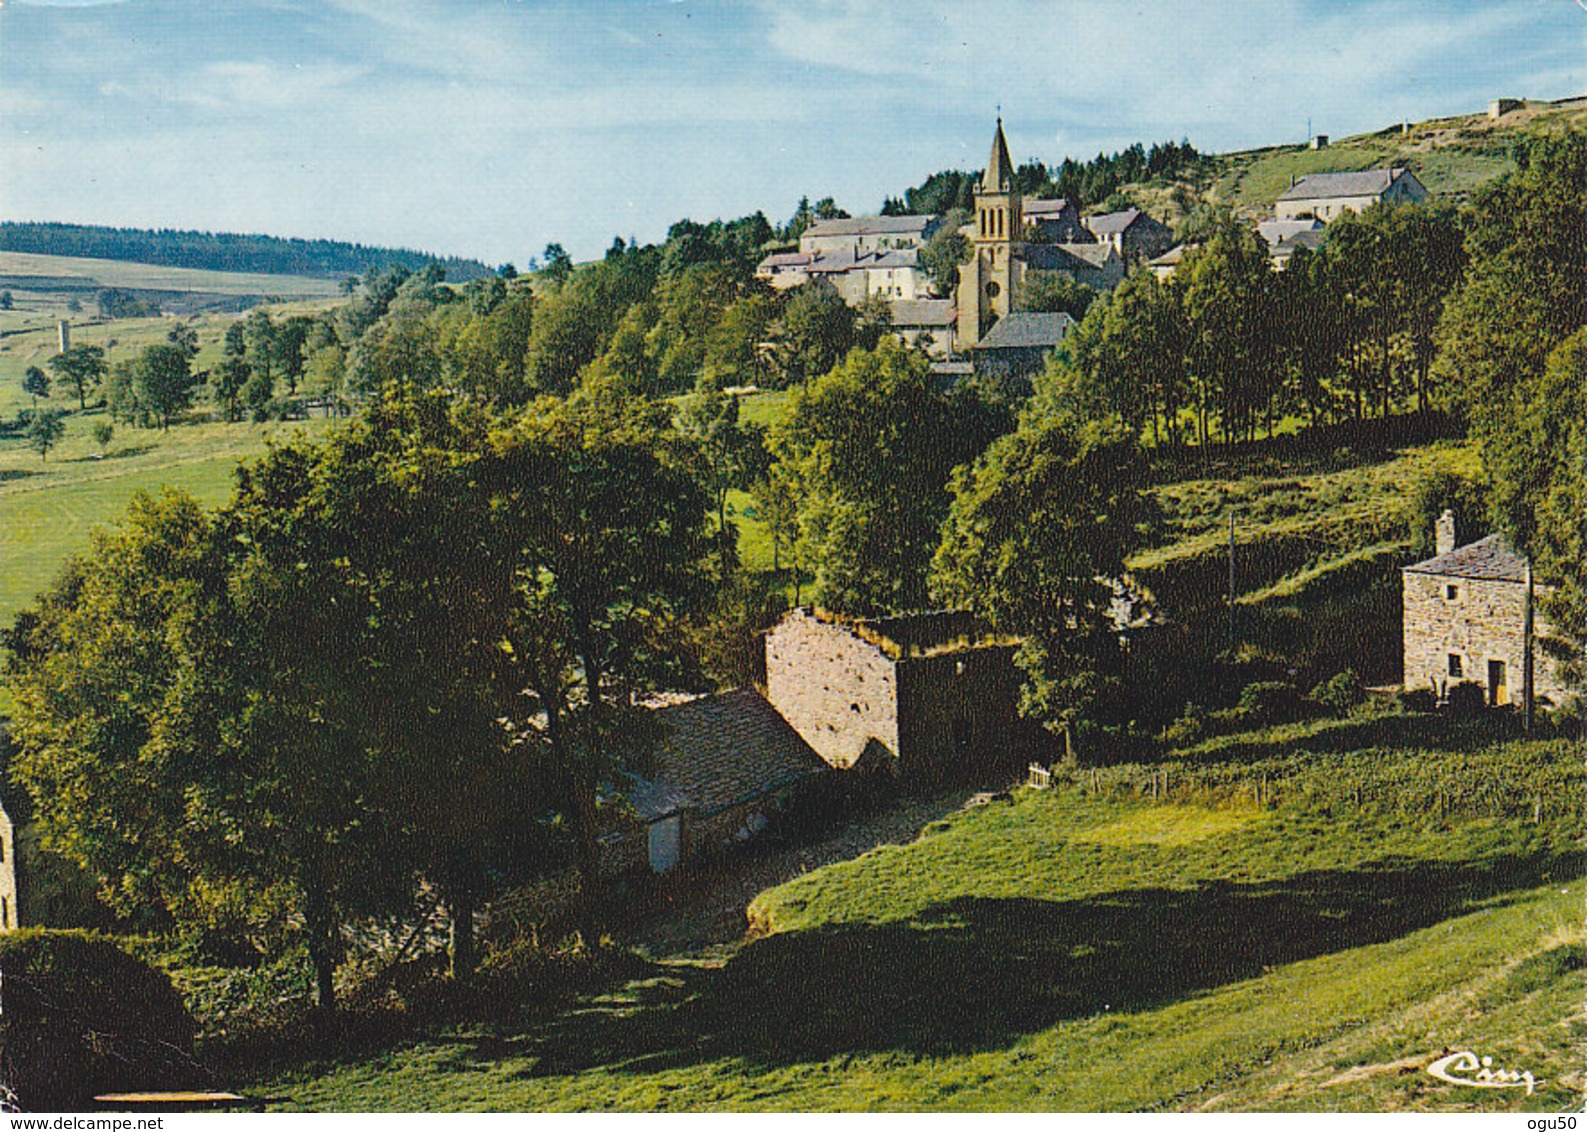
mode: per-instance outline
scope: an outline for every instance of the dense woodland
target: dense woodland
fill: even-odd
[[[437,262],[456,280],[463,281],[490,273],[488,268],[477,261],[455,257],[439,257],[412,250],[368,246],[340,241],[163,229],[151,230],[74,224],[0,221],[0,251],[131,261],[173,267],[232,272],[344,276],[360,275],[371,267],[398,264],[415,271]]]
[[[945,390],[922,355],[888,336],[885,306],[852,309],[818,286],[776,296],[754,281],[753,262],[776,233],[764,218],[675,226],[660,247],[615,242],[602,260],[578,267],[553,247],[533,277],[482,276],[455,287],[439,265],[367,271],[347,305],[320,318],[247,317],[226,337],[225,360],[200,382],[181,332],[113,372],[72,351],[51,363],[81,404],[100,392],[130,425],[168,426],[203,392],[224,416],[289,412],[301,393],[345,401],[358,415],[322,444],[292,443],[243,468],[232,502],[211,514],[177,493],[140,501],[20,617],[6,640],[19,746],[12,768],[54,850],[79,863],[126,922],[264,956],[306,946],[327,1014],[354,923],[413,924],[436,897],[451,914],[455,970],[471,969],[473,911],[506,886],[570,863],[584,875],[584,927],[598,933],[603,909],[597,853],[603,783],[645,746],[645,693],[744,681],[746,645],[794,592],[853,615],[959,605],[1021,642],[1025,714],[1057,735],[1082,720],[1113,727],[1118,704],[1140,699],[1109,623],[1113,586],[1160,521],[1148,493],[1157,462],[1260,435],[1288,415],[1306,426],[1436,408],[1466,423],[1482,445],[1487,482],[1438,488],[1475,493],[1559,589],[1548,609],[1579,678],[1587,618],[1587,137],[1540,139],[1523,164],[1458,213],[1434,206],[1385,207],[1335,223],[1324,251],[1275,274],[1255,234],[1224,216],[1166,284],[1143,270],[1090,304],[1079,330],[1028,391],[967,383]],[[727,490],[749,490],[778,541],[781,571],[752,575],[739,565]],[[767,430],[742,422],[730,386],[789,387],[788,414]]]

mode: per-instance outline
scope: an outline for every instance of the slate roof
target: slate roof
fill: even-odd
[[[1375,196],[1386,192],[1391,184],[1402,176],[1408,175],[1408,170],[1401,168],[1378,169],[1355,172],[1316,173],[1301,176],[1295,184],[1280,195],[1279,200],[1300,200]]]
[[[764,271],[782,267],[800,267],[807,266],[812,262],[815,253],[791,252],[771,254],[764,258],[758,266],[758,270]]]
[[[1055,216],[1064,212],[1070,208],[1071,202],[1066,198],[1056,198],[1054,199],[1034,199],[1022,201],[1022,214],[1025,219],[1036,219]]]
[[[683,809],[694,809],[703,817],[768,794],[829,768],[768,702],[755,691],[745,689],[705,697],[657,711],[663,734],[652,754],[652,772],[628,791],[628,798],[644,821],[653,821]]]
[[[1066,312],[1013,312],[999,320],[975,348],[978,349],[1023,348],[1040,348],[1056,346],[1070,329],[1076,325],[1075,320]]]
[[[1100,238],[1110,236],[1124,231],[1144,215],[1138,208],[1132,207],[1122,211],[1086,217],[1083,222],[1087,229]]]
[[[1147,262],[1147,267],[1176,267],[1181,264],[1186,254],[1194,249],[1195,245],[1182,243],[1175,245],[1161,255]]]
[[[1448,553],[1404,568],[1406,572],[1412,572],[1478,580],[1490,580],[1525,583],[1527,575],[1527,559],[1515,551],[1503,534],[1492,534],[1478,541],[1458,548]]]
[[[938,218],[927,215],[904,215],[900,216],[877,216],[822,220],[818,220],[805,230],[802,236],[822,237],[897,234],[925,234]]]
[[[1271,248],[1302,233],[1323,228],[1322,222],[1313,218],[1301,220],[1268,220],[1258,223],[1257,231]]]

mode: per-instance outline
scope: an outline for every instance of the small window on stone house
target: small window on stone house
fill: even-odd
[[[1446,600],[1451,601],[1457,600],[1459,595],[1459,589],[1458,585],[1452,583],[1446,585],[1445,590]]]
[[[1463,668],[1462,659],[1459,654],[1448,654],[1448,676],[1456,678],[1463,678]]]

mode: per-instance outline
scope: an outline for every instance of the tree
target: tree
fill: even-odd
[[[806,284],[796,289],[786,301],[782,315],[770,332],[774,345],[770,363],[778,372],[782,385],[799,383],[829,371],[856,344],[856,314],[830,284],[821,281]]]
[[[180,349],[190,362],[197,356],[199,349],[197,330],[193,324],[185,322],[178,322],[168,331],[167,338],[168,343]]]
[[[560,243],[553,242],[547,245],[541,257],[542,263],[539,273],[546,281],[554,285],[559,285],[566,281],[573,273],[573,262],[570,255]]]
[[[1253,433],[1258,417],[1270,404],[1272,387],[1269,343],[1266,336],[1267,288],[1271,274],[1266,249],[1254,230],[1224,215],[1207,243],[1188,254],[1172,281],[1180,291],[1189,329],[1186,357],[1197,409],[1201,443],[1209,442],[1210,418],[1216,415],[1227,442]]]
[[[146,348],[135,361],[131,370],[133,394],[140,411],[165,429],[191,406],[195,380],[189,367],[189,358],[182,348],[168,343],[159,343]]]
[[[77,344],[49,359],[47,365],[57,378],[71,387],[78,397],[80,410],[86,410],[86,397],[89,390],[97,387],[104,379],[107,369],[103,347],[84,344]]]
[[[30,446],[40,453],[41,460],[47,459],[47,452],[57,444],[65,432],[64,411],[58,409],[34,410],[30,416],[26,432]]]
[[[558,806],[573,830],[584,901],[583,927],[590,933],[599,927],[601,790],[646,742],[650,715],[635,704],[646,691],[680,685],[678,620],[696,610],[702,600],[705,496],[663,428],[666,413],[625,397],[607,401],[599,391],[582,391],[566,402],[522,419],[492,438],[493,458],[481,477],[490,488],[504,555],[510,555],[518,590],[505,654],[515,669],[511,687],[532,692],[513,718],[543,753]]]
[[[974,464],[959,468],[952,480],[953,499],[932,564],[932,593],[939,603],[972,610],[1001,632],[1022,638],[1016,660],[1026,677],[1021,696],[1021,713],[1052,730],[1059,730],[1093,704],[1115,667],[1119,646],[1111,615],[1116,581],[1124,576],[1126,557],[1141,544],[1143,526],[1152,514],[1144,490],[1149,480],[1131,428],[1114,418],[1083,420],[1055,405],[1051,396],[1040,390],[1014,432],[998,439]]]
[[[9,311],[14,308],[14,298],[11,290],[0,291],[0,310]]]
[[[764,450],[764,438],[762,429],[740,421],[738,397],[717,391],[702,391],[689,399],[679,416],[678,423],[680,434],[693,445],[697,456],[700,480],[706,488],[716,522],[714,536],[716,544],[719,577],[726,580],[738,566],[737,530],[728,520],[728,497],[730,490],[747,488],[748,473],[756,463],[756,454]]]
[[[239,354],[226,353],[210,373],[209,386],[212,398],[217,405],[223,408],[228,422],[240,419],[239,401],[244,389],[249,385],[252,373],[244,357]]]
[[[781,488],[797,505],[798,558],[815,566],[820,599],[827,605],[856,615],[921,609],[927,605],[926,574],[947,502],[946,485],[952,468],[975,455],[991,434],[990,416],[966,394],[941,394],[926,359],[889,337],[873,351],[856,350],[829,373],[794,393],[787,416],[772,429],[770,440]]]
[[[970,241],[960,230],[966,222],[968,213],[956,208],[947,213],[940,224],[918,252],[919,265],[930,277],[935,292],[940,296],[951,297],[956,294],[959,275],[959,265],[968,260],[971,250]]]
[[[100,455],[104,454],[114,437],[114,428],[112,423],[106,419],[95,423],[90,431],[90,435],[100,449]]]
[[[36,366],[29,366],[25,372],[22,385],[23,391],[31,396],[36,410],[38,398],[48,398],[50,391],[50,378],[43,370]]]
[[[1059,360],[1066,360],[1074,381],[1074,393],[1093,403],[1099,416],[1116,415],[1136,431],[1150,423],[1155,440],[1178,438],[1178,418],[1187,396],[1185,362],[1189,331],[1175,290],[1160,282],[1149,270],[1136,269],[1108,296],[1096,302],[1067,342]]]
[[[1079,322],[1098,296],[1095,290],[1077,281],[1068,273],[1056,271],[1034,270],[1027,273],[1018,298],[1018,309],[1025,311],[1068,313]]]

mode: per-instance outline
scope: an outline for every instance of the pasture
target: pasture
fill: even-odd
[[[547,1017],[526,1011],[357,1055],[310,1062],[260,1084],[300,1109],[1333,1111],[1544,1112],[1580,1104],[1583,994],[1580,759],[1563,740],[1520,742],[1487,724],[1460,728],[1377,709],[1355,718],[1230,736],[1224,746],[1188,748],[1161,764],[1057,773],[1055,788],[948,814],[908,845],[886,846],[763,892],[749,908],[750,937],[724,957],[651,955],[626,977]],[[1425,1072],[1440,1052],[1472,1049],[1536,1078],[1535,1092],[1454,1086]],[[1441,810],[1396,787],[1426,770],[1447,794]],[[1475,771],[1515,783],[1515,797],[1486,794]]]

